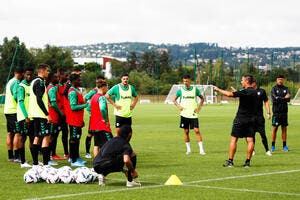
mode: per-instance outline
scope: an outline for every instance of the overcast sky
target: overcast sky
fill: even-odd
[[[42,47],[46,44],[59,46],[64,45],[75,45],[118,42],[148,42],[158,44],[164,43],[181,44],[196,42],[218,43],[219,46],[234,47],[285,47],[289,46],[300,47],[300,0],[294,0],[46,0],[0,0],[0,45],[5,37],[11,38],[17,36],[29,47]]]

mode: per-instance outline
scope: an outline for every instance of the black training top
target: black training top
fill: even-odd
[[[101,165],[104,162],[115,160],[121,157],[123,158],[123,155],[131,155],[133,151],[131,146],[126,139],[125,139],[121,137],[115,137],[105,143],[102,147],[100,151],[95,158],[93,162],[93,166]]]
[[[289,88],[283,85],[275,85],[271,90],[271,94],[272,104],[273,102],[272,110],[274,114],[279,113],[287,113],[288,111],[288,107],[287,102],[291,101],[290,100],[290,98],[286,99],[287,98],[283,98],[288,94],[290,94]]]
[[[263,116],[263,102],[267,102],[268,100],[268,98],[265,90],[261,88],[257,88],[258,104],[258,116]]]
[[[246,117],[246,118],[255,116],[257,115],[258,103],[257,91],[253,88],[252,87],[248,87],[248,88],[233,92],[234,96],[235,97],[239,97],[239,107],[237,113],[237,117]]]

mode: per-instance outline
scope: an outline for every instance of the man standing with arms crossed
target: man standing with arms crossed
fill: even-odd
[[[202,139],[201,134],[199,128],[198,114],[200,110],[203,105],[204,99],[199,89],[194,86],[191,86],[191,80],[189,75],[183,77],[183,82],[184,86],[179,89],[176,94],[176,95],[173,100],[175,106],[181,111],[180,114],[181,118],[180,123],[180,128],[184,128],[184,138],[187,150],[186,153],[188,156],[191,152],[189,132],[189,129],[194,129],[199,147],[201,156],[206,154],[203,147]],[[198,96],[201,100],[198,104]],[[180,102],[178,104],[177,99],[180,98]]]
[[[129,82],[129,76],[128,74],[124,74],[121,78],[121,83],[118,84],[112,87],[105,95],[107,99],[114,107],[114,113],[116,117],[116,136],[120,135],[119,134],[119,128],[123,125],[127,125],[131,126],[132,124],[132,111],[135,107],[138,101],[138,95],[134,87],[135,86],[130,85]],[[111,96],[115,96],[115,103],[111,98]]]
[[[271,149],[273,153],[275,150],[275,146],[276,134],[279,126],[281,126],[282,134],[282,139],[283,145],[282,150],[286,152],[290,151],[289,150],[287,145],[286,144],[287,135],[288,117],[288,104],[287,104],[290,100],[290,93],[289,88],[283,85],[284,81],[284,77],[283,75],[279,75],[276,79],[276,83],[277,83],[271,90],[271,99],[273,104],[272,109],[273,113],[272,120],[272,144]]]

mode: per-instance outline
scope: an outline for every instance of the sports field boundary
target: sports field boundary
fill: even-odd
[[[259,190],[239,189],[222,187],[194,185],[192,184],[199,183],[228,180],[244,178],[248,178],[262,176],[274,175],[278,174],[295,173],[300,172],[300,170],[284,170],[286,171],[268,172],[264,173],[252,174],[236,176],[225,177],[221,178],[217,178],[201,180],[187,182],[183,182],[183,183],[184,184],[179,186],[190,187],[198,187],[210,189],[216,189],[227,190],[243,192],[248,192],[265,193],[281,195],[296,196],[300,196],[300,193],[294,193],[276,192]],[[156,185],[145,186],[130,188],[125,188],[127,187],[117,189],[109,190],[103,190],[90,192],[86,192],[67,194],[58,195],[41,197],[37,198],[32,198],[22,199],[25,200],[35,200],[54,199],[65,198],[70,197],[95,194],[109,193],[126,191],[135,190],[139,190],[156,188],[163,187],[170,187],[160,183]]]

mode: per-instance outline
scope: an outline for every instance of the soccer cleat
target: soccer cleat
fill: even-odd
[[[76,159],[78,160],[75,160],[81,162],[85,164],[87,161],[85,161],[81,158],[80,157]]]
[[[126,186],[129,187],[141,187],[141,183],[136,182],[132,180],[131,182],[129,181],[127,181]]]
[[[54,160],[62,160],[66,159],[59,156],[56,154],[51,157],[53,161]]]
[[[275,146],[271,146],[271,151],[274,152],[275,150]]]
[[[252,156],[256,155],[255,154],[255,151],[253,149]]]
[[[104,176],[101,174],[98,175],[99,186],[105,186],[105,176]]]
[[[71,166],[74,167],[85,167],[85,164],[81,162],[79,162],[78,160],[75,162],[71,162]]]
[[[202,155],[206,155],[207,154],[203,151],[199,151],[201,152],[198,154]]]
[[[52,160],[49,160],[48,163],[48,165],[53,166],[59,165],[58,164],[58,163]]]
[[[242,166],[245,168],[249,168],[250,166],[250,161],[245,161],[245,164]]]
[[[16,163],[21,163],[21,160],[18,158],[16,158],[12,161]]]
[[[234,166],[233,161],[229,160],[225,160],[227,161],[223,164],[223,167],[233,167]]]
[[[289,151],[288,146],[284,146],[282,149],[283,151],[288,152]]]
[[[22,163],[20,164],[21,168],[31,168],[32,166],[26,162],[25,161],[22,165]]]
[[[267,156],[272,156],[272,153],[268,150],[266,153]]]
[[[70,157],[70,155],[68,154],[64,154],[64,158],[67,159],[71,158]]]
[[[191,151],[187,151],[186,154],[187,155],[191,154]]]
[[[85,158],[89,158],[88,159],[92,158],[91,154],[90,153],[86,153],[85,156]]]
[[[14,162],[15,159],[14,158],[10,158],[9,157],[8,162]]]

